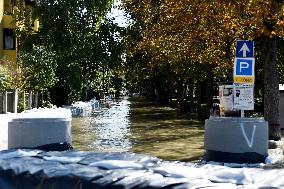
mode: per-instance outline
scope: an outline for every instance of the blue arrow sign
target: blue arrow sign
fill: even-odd
[[[254,55],[254,41],[243,40],[239,40],[237,41],[236,50],[236,57],[239,58],[252,58]]]

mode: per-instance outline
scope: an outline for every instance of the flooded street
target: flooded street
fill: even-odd
[[[126,151],[145,154],[158,157],[167,160],[172,160],[189,161],[196,160],[203,155],[203,138],[204,136],[203,123],[195,120],[191,120],[184,115],[179,113],[174,109],[168,107],[164,107],[148,101],[141,97],[125,98],[111,105],[110,109],[104,109],[90,117],[73,118],[72,127],[73,147],[77,150],[105,152],[119,152]]]

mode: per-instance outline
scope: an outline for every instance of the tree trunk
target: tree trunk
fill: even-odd
[[[183,82],[180,78],[177,82],[177,93],[178,91],[177,97],[177,101],[179,105],[180,107],[183,102],[184,96],[184,91]]]
[[[212,73],[213,66],[209,65],[207,67],[206,73],[207,71],[207,77],[206,94],[206,118],[209,118],[210,114],[210,110],[213,106],[213,85],[214,81],[213,72]]]
[[[263,41],[264,69],[264,117],[267,122],[268,120],[269,128],[269,139],[274,140],[279,140],[281,139],[281,135],[279,115],[279,108],[278,110],[279,102],[279,81],[277,67],[277,37],[275,36],[271,38],[269,37],[264,37]]]
[[[279,115],[279,81],[277,67],[277,36],[273,35],[274,36],[265,36],[263,40],[263,47],[264,81],[264,117],[267,122],[268,120],[269,128],[269,139],[276,140],[281,140],[281,135]],[[280,0],[273,0],[270,9],[271,16],[277,16],[280,12]],[[271,33],[275,29],[271,24],[270,18],[269,17],[264,20],[264,24],[267,30]],[[272,23],[275,24],[277,23]]]
[[[189,107],[191,108],[187,111],[189,111],[189,113],[194,113],[194,80],[190,78],[188,83],[189,85],[189,95],[188,93],[189,97],[190,105]]]
[[[103,65],[102,74],[103,74],[102,77],[102,89],[104,93],[105,91],[105,68]]]
[[[196,103],[197,113],[198,119],[202,119],[204,118],[202,114],[202,105],[201,107],[202,101],[202,91],[201,87],[202,89],[200,82],[198,82],[196,86],[196,90],[195,95],[197,98],[197,105]]]

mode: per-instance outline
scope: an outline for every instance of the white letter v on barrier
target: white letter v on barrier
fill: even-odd
[[[256,127],[256,126],[254,123],[253,128],[253,133],[252,131],[251,139],[249,140],[246,133],[244,129],[244,124],[242,123],[240,123],[240,128],[241,126],[242,133],[247,143],[250,148],[252,147],[254,142],[254,138]]]

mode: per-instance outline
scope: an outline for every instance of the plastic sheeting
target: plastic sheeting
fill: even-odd
[[[149,189],[162,188],[184,189],[189,188],[193,189],[218,188],[231,189],[256,188],[284,188],[284,169],[265,169],[261,168],[261,164],[255,164],[253,168],[241,166],[234,168],[218,163],[197,164],[191,163],[173,162],[163,161],[157,158],[133,153],[101,153],[74,151],[65,151],[61,152],[55,151],[45,152],[40,150],[22,149],[12,150],[0,151],[0,188],[7,189],[60,189],[64,188],[73,189],[80,189],[97,188],[95,189],[110,188],[116,189],[125,188]]]

